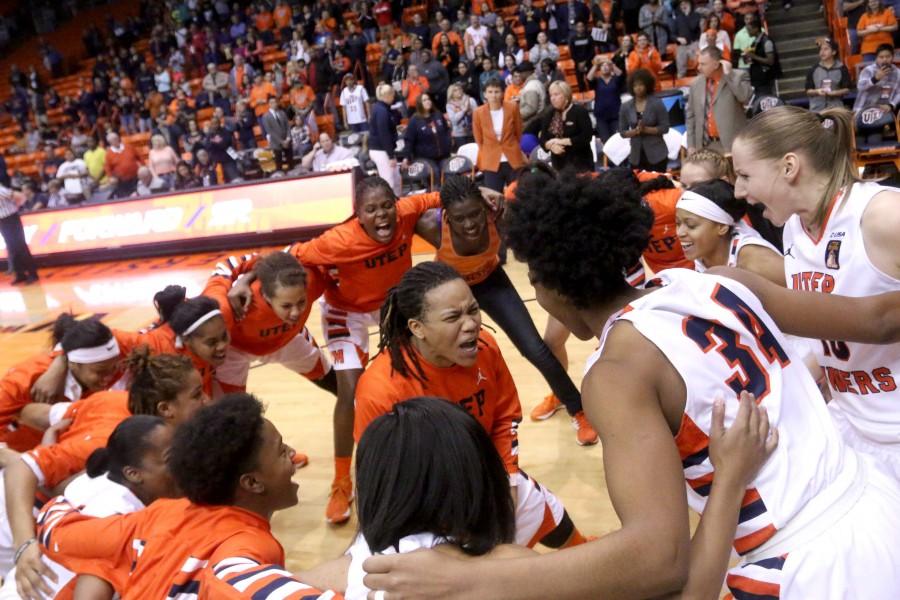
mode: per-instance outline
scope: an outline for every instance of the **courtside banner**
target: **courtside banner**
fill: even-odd
[[[327,227],[342,221],[352,214],[353,175],[348,172],[287,179],[270,179],[258,183],[206,189],[146,198],[26,213],[22,217],[26,239],[34,257],[51,257],[57,254],[149,247],[165,243],[182,242],[187,246],[205,241],[208,247],[220,238],[227,246],[228,240],[240,238],[259,245],[288,232]],[[5,245],[0,237],[0,258],[7,258]]]

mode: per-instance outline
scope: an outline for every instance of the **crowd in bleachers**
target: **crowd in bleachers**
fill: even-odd
[[[141,3],[139,16],[109,21],[106,32],[91,24],[82,37],[87,56],[75,73],[63,77],[63,57],[48,43],[41,46],[42,63],[12,68],[9,77],[12,93],[3,106],[14,123],[0,132],[5,165],[0,174],[12,187],[26,191],[29,210],[220,184],[270,175],[360,165],[398,183],[412,161],[422,160],[437,167],[459,151],[478,165],[477,154],[464,148],[475,141],[473,116],[491,82],[499,82],[502,103],[513,103],[520,112],[523,130],[516,135],[526,156],[539,145],[545,159],[566,152],[545,127],[554,119],[549,84],[559,81],[566,100],[555,112],[566,113],[569,105],[593,105],[592,128],[600,145],[618,132],[635,147],[634,137],[665,135],[668,125],[633,135],[637,122],[629,122],[630,75],[650,86],[649,95],[667,88],[687,88],[697,73],[699,52],[717,48],[721,59],[748,73],[754,99],[777,95],[778,52],[765,30],[765,4],[754,0],[714,0],[708,3],[614,0],[524,0],[520,3],[444,0],[412,4],[405,0],[334,2],[173,0]],[[854,65],[872,63],[858,73],[855,109],[877,106],[892,115],[900,90],[900,71],[893,64],[892,36],[897,27],[892,8],[871,0],[859,16],[860,3],[845,2],[847,28],[858,40],[861,57],[849,67],[840,61],[841,43],[821,41],[820,63],[811,67],[806,86],[810,108],[815,110],[852,100]],[[379,82],[390,86],[388,136],[371,146],[370,122],[387,114],[376,110]],[[368,150],[387,150],[380,163]],[[644,156],[640,167],[660,165]]]

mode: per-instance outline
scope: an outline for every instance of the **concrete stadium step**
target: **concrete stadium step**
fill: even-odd
[[[787,41],[796,37],[813,36],[824,36],[828,34],[828,30],[826,25],[822,19],[816,18],[815,20],[787,23],[776,25],[769,24],[769,36],[777,45],[779,41]]]

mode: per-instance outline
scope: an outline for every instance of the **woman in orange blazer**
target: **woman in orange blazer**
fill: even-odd
[[[501,193],[505,185],[511,182],[515,171],[526,163],[526,159],[520,148],[523,126],[517,103],[503,101],[503,93],[502,84],[499,79],[492,78],[485,85],[485,104],[477,108],[473,114],[473,134],[479,149],[476,167],[484,173],[484,185]]]

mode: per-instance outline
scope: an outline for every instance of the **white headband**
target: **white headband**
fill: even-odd
[[[69,362],[81,364],[92,364],[102,362],[120,356],[120,348],[114,336],[111,340],[102,345],[84,348],[80,348],[67,352],[66,356]]]
[[[685,190],[675,207],[710,220],[716,223],[732,226],[735,224],[735,220],[724,210],[712,201],[705,197],[695,192]]]
[[[183,348],[183,339],[195,331],[205,323],[215,317],[222,314],[218,308],[205,314],[199,318],[192,324],[181,334],[176,339],[176,348]]]

